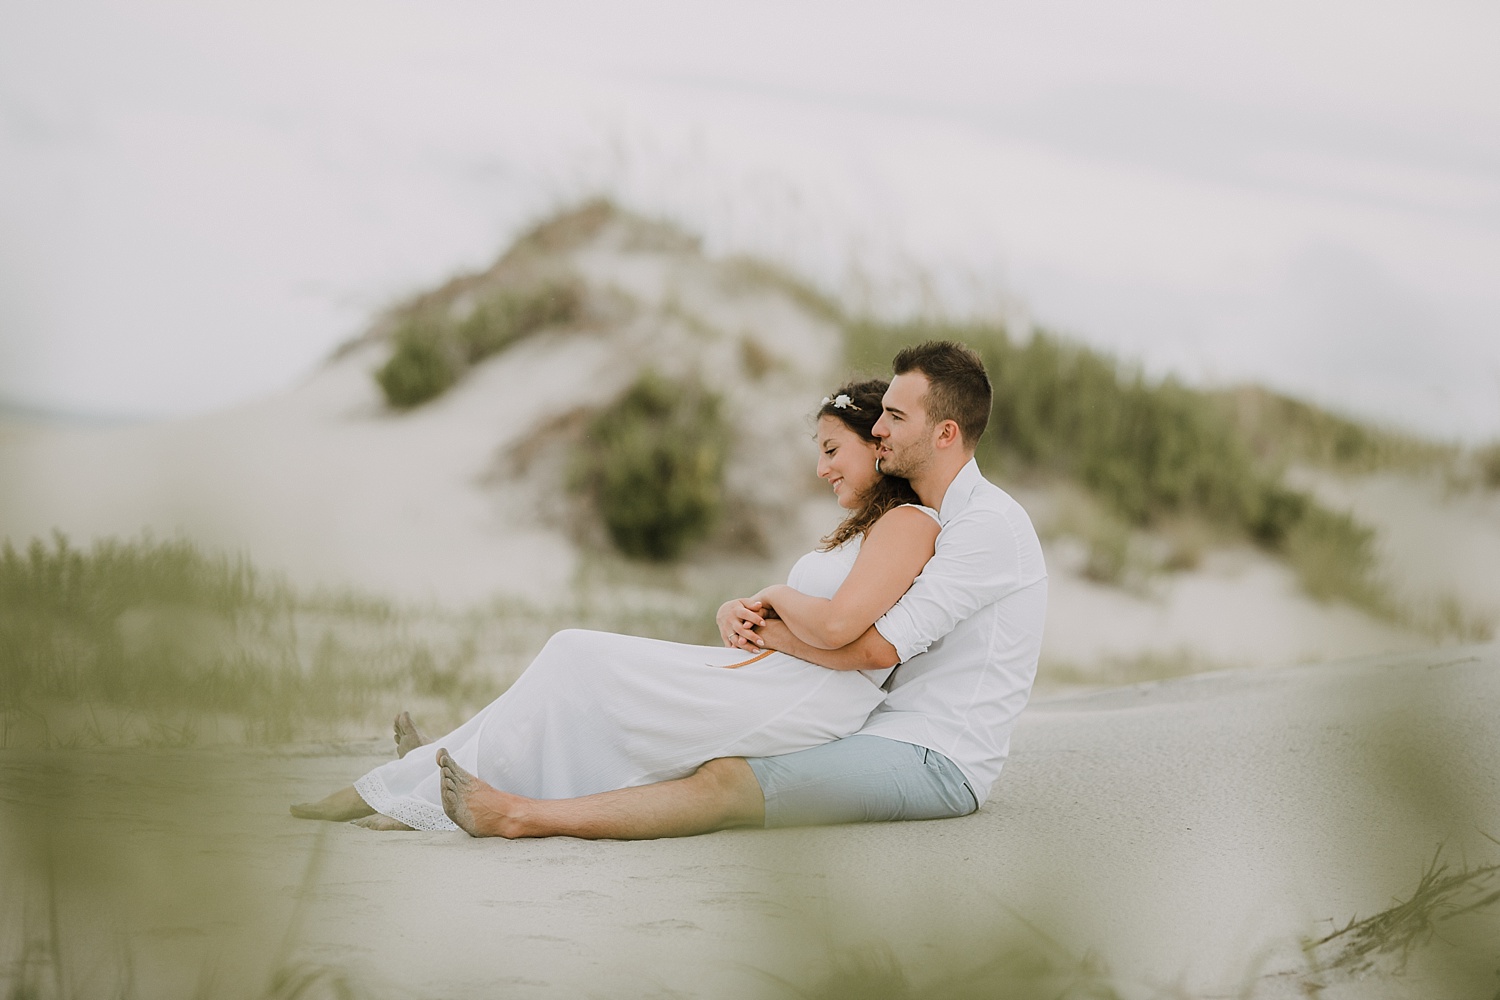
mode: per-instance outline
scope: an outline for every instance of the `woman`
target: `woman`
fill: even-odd
[[[535,798],[567,798],[682,777],[712,758],[782,755],[855,733],[883,697],[885,670],[829,670],[780,652],[759,652],[754,627],[764,616],[779,615],[804,642],[827,648],[830,633],[858,637],[899,599],[931,556],[938,529],[936,512],[918,505],[906,480],[882,476],[875,465],[879,443],[872,433],[888,382],[872,380],[848,384],[823,401],[818,416],[818,471],[848,514],[818,550],[801,557],[785,585],[724,603],[716,618],[724,648],[580,630],[555,634],[513,686],[478,714],[439,741],[459,766],[496,788]],[[404,713],[395,721],[398,758],[317,803],[291,807],[295,816],[333,820],[355,819],[375,829],[458,830],[443,810],[437,766],[429,753],[409,753],[427,742]]]

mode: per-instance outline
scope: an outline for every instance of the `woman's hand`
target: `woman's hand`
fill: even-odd
[[[763,602],[752,597],[733,599],[724,603],[716,615],[716,623],[725,645],[737,648],[761,647],[762,643],[753,629],[764,624],[766,619]]]

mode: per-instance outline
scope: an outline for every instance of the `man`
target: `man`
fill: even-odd
[[[736,826],[775,826],[948,817],[971,813],[982,805],[1003,765],[1015,720],[1027,701],[1036,670],[1046,606],[1046,572],[1037,535],[1020,504],[981,476],[972,455],[989,419],[992,391],[980,358],[963,344],[931,342],[900,351],[874,434],[881,440],[879,467],[908,479],[924,504],[939,511],[940,530],[934,555],[897,605],[853,642],[831,651],[806,644],[777,619],[761,619],[755,642],[831,668],[900,664],[888,684],[889,694],[858,734],[821,746],[771,758],[713,760],[686,778],[567,800],[534,800],[496,790],[459,767],[445,751],[439,755],[444,811],[473,836],[637,839],[689,835]]]

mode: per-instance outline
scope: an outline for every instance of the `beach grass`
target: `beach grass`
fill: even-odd
[[[245,559],[210,552],[186,540],[104,539],[82,549],[60,534],[17,549],[8,542],[0,547],[0,691],[0,745],[189,745],[202,741],[284,742],[346,723],[377,732],[406,698],[453,716],[491,700],[518,674],[521,651],[507,657],[494,649],[493,622],[433,611],[400,611],[384,600],[350,592],[299,594],[284,582],[263,576]]]
[[[1374,570],[1373,533],[1347,514],[1325,508],[1310,494],[1287,486],[1282,471],[1290,457],[1364,469],[1437,459],[1447,453],[1412,439],[1373,430],[1282,397],[1258,394],[1259,407],[1229,405],[1242,397],[1194,389],[1173,378],[1153,379],[1107,354],[1039,329],[1022,340],[997,323],[927,320],[892,323],[865,318],[845,320],[847,361],[858,370],[879,370],[901,347],[931,339],[953,339],[974,346],[990,372],[996,395],[990,426],[976,453],[982,468],[1002,481],[1035,475],[1078,482],[1110,515],[1091,536],[1090,576],[1109,583],[1125,576],[1130,528],[1149,529],[1190,520],[1225,538],[1250,541],[1286,559],[1297,572],[1305,590],[1319,600],[1341,599],[1386,618],[1396,615]]]
[[[1455,445],[1434,441],[1390,427],[1378,427],[1259,386],[1241,386],[1206,394],[1221,406],[1259,460],[1280,468],[1300,463],[1349,475],[1394,470],[1417,472],[1442,471],[1461,457],[1461,450]]]
[[[1411,894],[1383,911],[1361,919],[1352,919],[1343,927],[1307,945],[1308,949],[1332,954],[1320,967],[1358,975],[1372,971],[1381,959],[1387,960],[1396,972],[1404,970],[1414,953],[1432,941],[1447,922],[1460,920],[1500,904],[1500,863],[1473,867],[1461,864],[1456,870],[1442,858],[1443,849],[1440,844]]]
[[[0,546],[0,746],[184,746],[220,743],[276,744],[303,739],[384,735],[395,712],[411,708],[433,728],[455,725],[508,688],[557,629],[579,627],[700,643],[717,641],[712,618],[718,598],[683,597],[675,568],[611,560],[578,584],[577,600],[545,608],[510,599],[462,610],[404,605],[353,590],[303,592],[259,571],[244,556],[227,556],[182,539],[104,539],[82,548],[59,533],[21,547]],[[642,599],[623,600],[617,585],[623,572]]]

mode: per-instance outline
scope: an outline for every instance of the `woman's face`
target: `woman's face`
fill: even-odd
[[[819,417],[816,437],[819,449],[818,476],[829,482],[841,507],[852,508],[858,505],[860,498],[876,481],[880,475],[874,466],[879,443],[866,440],[835,417],[824,415]]]

